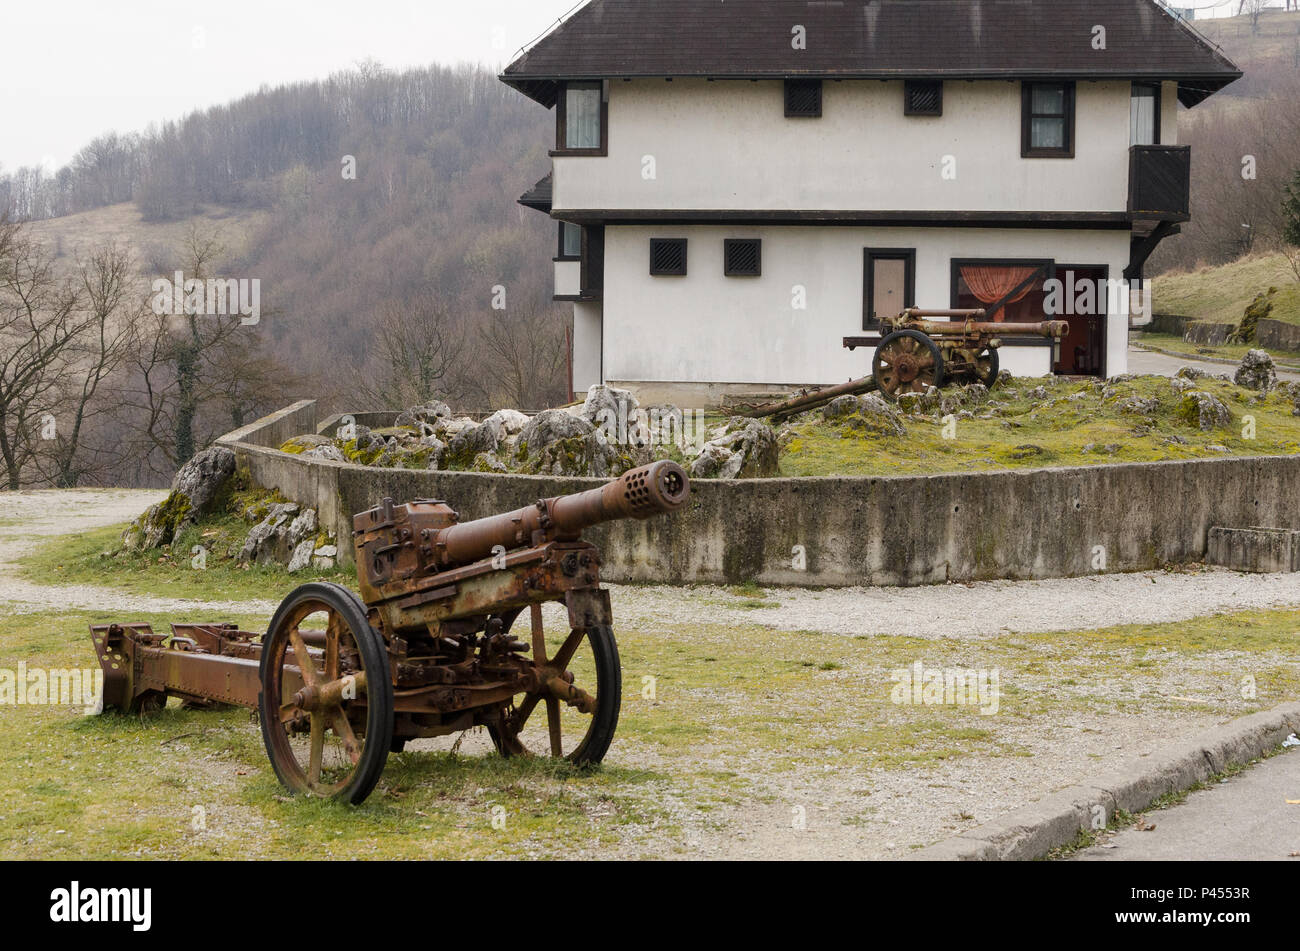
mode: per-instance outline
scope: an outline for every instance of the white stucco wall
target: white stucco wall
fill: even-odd
[[[581,291],[581,265],[579,261],[554,261],[554,293],[558,296],[578,296]]]
[[[1050,258],[1073,265],[1109,265],[1112,278],[1119,278],[1129,256],[1129,232],[990,229],[687,226],[683,227],[608,227],[603,320],[595,320],[589,308],[581,321],[575,317],[578,350],[587,347],[603,326],[603,370],[606,381],[679,381],[756,384],[833,384],[870,373],[871,350],[843,350],[842,337],[862,334],[864,248],[916,248],[916,304],[943,309],[950,305],[952,258]],[[725,238],[762,238],[763,276],[756,278],[730,278],[723,275],[723,243]],[[685,277],[650,277],[648,263],[650,237],[687,237],[689,272]],[[1004,366],[1019,374],[1048,373],[1047,349],[1007,348],[1002,353]],[[1114,374],[1126,371],[1127,321],[1120,315],[1108,321],[1108,372]],[[798,287],[806,288],[806,310],[793,306]]]
[[[557,157],[554,162],[554,209],[881,210],[1058,211],[1123,212],[1127,202],[1131,83],[1112,81],[1077,84],[1075,159],[1021,158],[1021,87],[1019,82],[946,82],[943,117],[904,117],[902,82],[854,81],[824,83],[822,119],[785,118],[782,83],[637,80],[610,83],[609,157]],[[1175,83],[1165,87],[1162,130],[1165,143],[1177,141]],[[956,180],[943,178],[945,155],[955,160]],[[653,157],[654,178],[643,175],[647,157]]]
[[[574,303],[573,379],[573,384],[575,392],[583,392],[601,381],[601,358],[602,336],[601,317],[602,305],[598,303]]]

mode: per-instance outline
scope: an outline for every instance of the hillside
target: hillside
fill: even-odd
[[[1195,28],[1206,38],[1221,47],[1223,51],[1249,75],[1255,68],[1268,63],[1290,63],[1295,68],[1300,69],[1300,13],[1271,10],[1260,16],[1258,34],[1253,33],[1249,17],[1245,16],[1195,21]],[[1230,95],[1239,94],[1239,83],[1227,90]]]
[[[1208,266],[1189,271],[1168,273],[1153,281],[1154,309],[1156,313],[1174,314],[1208,322],[1235,323],[1240,321],[1247,306],[1257,294],[1277,286],[1278,292],[1270,319],[1300,325],[1300,283],[1282,254],[1253,254],[1222,266]]]
[[[164,272],[187,230],[194,225],[219,233],[224,243],[238,255],[246,253],[251,236],[266,224],[270,216],[269,211],[204,205],[194,215],[171,221],[148,221],[135,204],[127,202],[56,218],[31,222],[32,234],[49,249],[60,267],[68,268],[93,248],[111,240],[130,247],[142,274]]]

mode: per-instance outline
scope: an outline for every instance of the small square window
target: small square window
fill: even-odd
[[[785,117],[806,117],[813,118],[822,116],[822,82],[818,80],[785,80]]]
[[[761,276],[761,240],[753,239],[727,239],[724,243],[725,275],[738,277]]]
[[[650,239],[650,275],[655,276],[685,276],[687,272],[687,239]]]
[[[941,116],[943,112],[943,81],[904,81],[905,103],[905,116]]]
[[[1022,98],[1022,157],[1074,158],[1075,85],[1068,83],[1024,83]]]
[[[560,226],[560,238],[559,255],[561,259],[573,260],[581,258],[582,244],[582,229],[579,225],[561,221]]]

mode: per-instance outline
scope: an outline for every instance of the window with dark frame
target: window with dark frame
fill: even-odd
[[[941,116],[943,112],[943,81],[908,80],[904,82],[905,116]]]
[[[816,118],[822,116],[822,80],[786,80],[784,85],[785,107],[785,117],[797,117]]]
[[[687,239],[650,239],[650,276],[685,276],[687,272]]]
[[[604,84],[600,82],[571,82],[563,85],[558,99],[556,112],[557,140],[556,152],[560,154],[587,155],[605,155],[607,151],[608,106],[604,93]]]
[[[761,277],[761,239],[726,239],[724,243],[724,275],[730,277]]]
[[[1074,158],[1075,84],[1070,82],[1027,82],[1022,85],[1022,157],[1043,157]]]
[[[1149,83],[1134,83],[1132,87],[1131,100],[1131,145],[1160,145],[1161,108],[1161,88],[1159,84]]]
[[[557,257],[562,260],[579,260],[582,252],[582,227],[573,223],[561,221],[559,225],[559,245]]]

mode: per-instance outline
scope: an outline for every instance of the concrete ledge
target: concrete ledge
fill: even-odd
[[[1206,563],[1238,571],[1260,573],[1283,573],[1300,572],[1300,531],[1272,528],[1229,528],[1215,527],[1210,530]]]
[[[1103,814],[1106,824],[1113,820],[1117,810],[1138,813],[1162,796],[1181,792],[1231,767],[1246,763],[1278,747],[1290,733],[1300,732],[1300,702],[1292,702],[1209,730],[1193,741],[1175,746],[1152,756],[1137,758],[1115,770],[1050,795],[1002,817],[907,856],[909,860],[927,861],[1032,860],[1073,841],[1080,832],[1094,829],[1094,818]]]
[[[606,580],[620,582],[764,584],[814,587],[856,585],[907,586],[988,580],[1026,580],[1094,575],[1098,548],[1105,550],[1106,572],[1132,572],[1203,561],[1211,527],[1267,524],[1300,531],[1300,455],[1293,455],[913,476],[695,480],[689,505],[671,518],[619,522],[592,529],[589,539],[603,549]],[[316,508],[341,541],[341,561],[350,559],[351,515],[381,503],[382,499],[442,498],[467,520],[519,508],[539,499],[603,485],[604,480],[375,468],[283,454],[275,448],[294,435],[318,431],[315,404],[306,400],[219,440],[234,449],[256,485],[277,489],[297,503]]]

